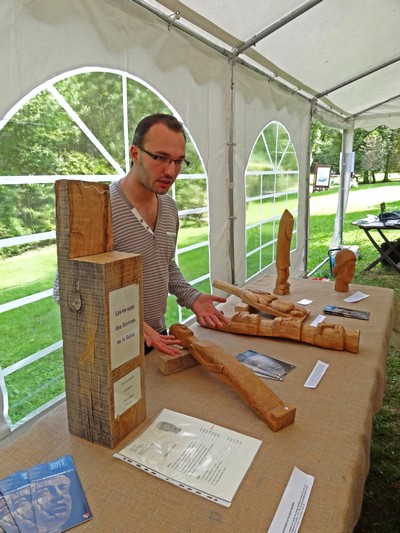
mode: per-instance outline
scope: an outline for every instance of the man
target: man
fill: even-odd
[[[180,172],[182,166],[190,164],[185,158],[186,137],[183,126],[173,115],[155,114],[146,117],[138,124],[130,151],[133,165],[126,176],[110,186],[114,250],[141,254],[143,259],[144,335],[145,344],[169,355],[179,354],[179,349],[173,346],[180,342],[166,333],[165,315],[167,304],[168,292],[176,296],[179,304],[192,310],[200,324],[218,327],[228,322],[223,314],[214,306],[214,302],[225,302],[225,299],[197,291],[184,278],[174,260],[179,222],[177,206],[174,201],[167,193]]]

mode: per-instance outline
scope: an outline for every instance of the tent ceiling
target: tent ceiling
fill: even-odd
[[[374,0],[287,0],[252,0],[245,2],[230,0],[219,2],[212,0],[139,0],[140,5],[147,5],[169,17],[171,23],[176,19],[175,25],[201,35],[227,51],[227,55],[241,59],[311,100],[316,97],[319,105],[339,114],[346,119],[355,119],[355,125],[371,129],[382,123],[394,128],[400,127],[400,33],[398,29],[400,22],[400,4],[398,0],[385,0],[381,2]]]

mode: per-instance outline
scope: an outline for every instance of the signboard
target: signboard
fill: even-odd
[[[314,190],[327,189],[329,188],[330,184],[331,165],[321,165],[317,164],[315,169],[314,186]]]

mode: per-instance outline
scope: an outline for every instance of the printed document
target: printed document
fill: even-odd
[[[169,410],[165,408],[146,429],[127,446],[114,456],[144,471],[216,503],[229,507],[234,495],[251,464],[261,444],[260,440],[250,437],[212,423]]]

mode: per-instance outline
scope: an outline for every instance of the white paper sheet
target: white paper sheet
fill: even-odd
[[[309,388],[316,388],[329,366],[330,365],[322,361],[318,360],[315,366],[310,375],[306,381],[304,385],[304,387]]]
[[[352,295],[344,299],[345,302],[356,302],[366,298],[370,296],[369,295],[361,292],[359,290]]]
[[[126,447],[113,456],[121,459],[152,475],[219,504],[229,507],[233,497],[252,462],[261,444],[260,440],[250,437],[212,423],[172,411],[164,409],[146,429]]]
[[[299,529],[306,509],[313,484],[315,478],[311,475],[305,473],[296,467],[294,467],[290,478],[272,522],[267,533],[297,533]]]
[[[316,327],[318,324],[324,321],[326,317],[323,315],[318,314],[310,324],[310,326]]]

